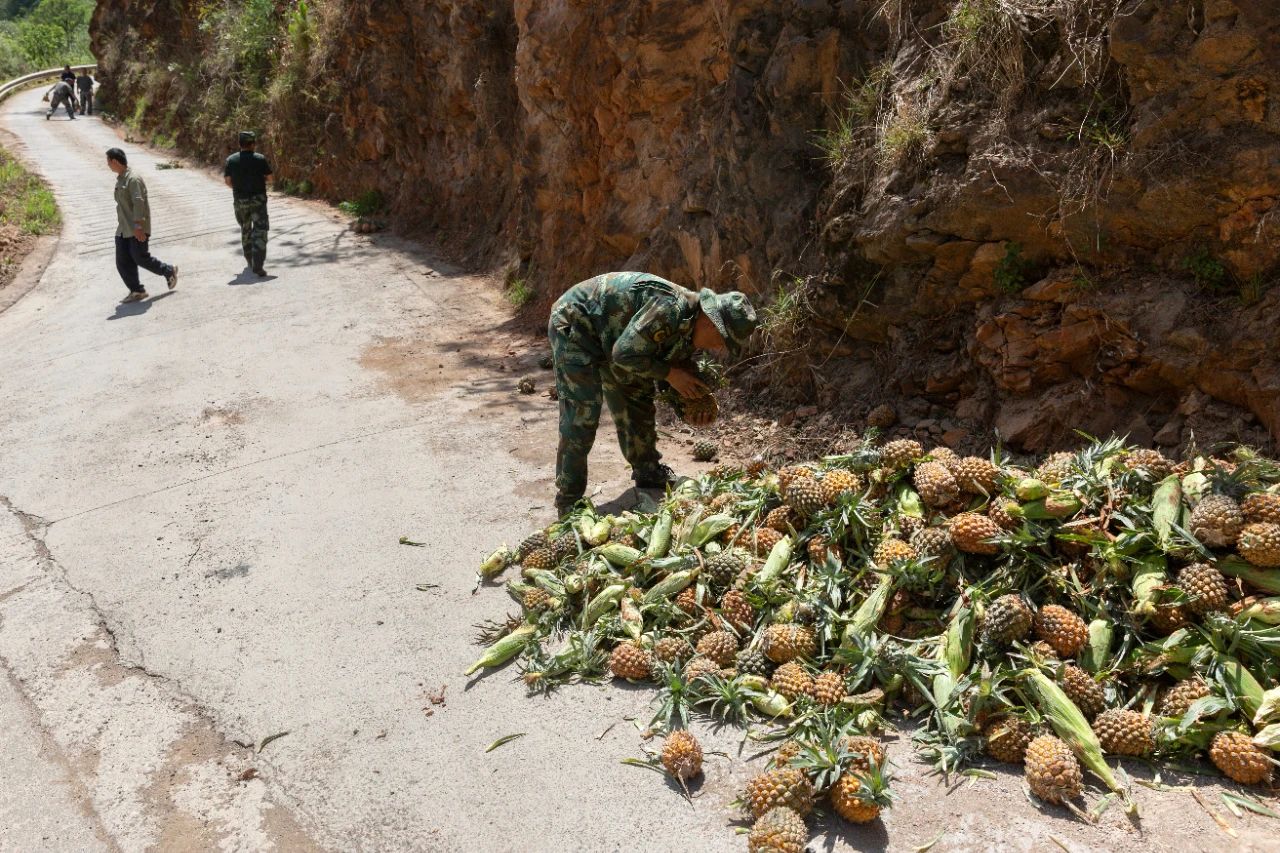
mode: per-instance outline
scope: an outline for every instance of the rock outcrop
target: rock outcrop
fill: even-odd
[[[1073,428],[1175,444],[1195,434],[1268,443],[1280,435],[1280,366],[1270,325],[1280,301],[1280,103],[1280,19],[1272,5],[1229,0],[1169,4],[1142,0],[834,0],[599,3],[577,0],[234,0],[267,9],[268,32],[228,39],[229,22],[193,0],[102,0],[92,26],[110,103],[143,132],[163,127],[181,146],[212,159],[227,153],[231,130],[246,122],[261,129],[282,176],[337,201],[379,189],[398,228],[431,237],[467,263],[508,266],[537,286],[536,317],[566,285],[606,269],[645,268],[696,286],[741,288],[765,297],[792,287],[814,311],[804,322],[811,365],[785,382],[785,391],[860,414],[891,399],[905,418],[978,433],[994,426],[1013,445],[1039,451],[1071,439]],[[234,46],[261,37],[267,62]],[[755,378],[777,381],[776,365]]]

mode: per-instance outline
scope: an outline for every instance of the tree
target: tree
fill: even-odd
[[[93,10],[92,0],[41,0],[24,18],[25,22],[58,27],[62,33],[63,49],[70,48],[79,32],[85,29]]]
[[[46,68],[60,63],[67,41],[65,32],[59,26],[23,20],[18,27],[18,46],[23,55],[31,65],[37,68]]]

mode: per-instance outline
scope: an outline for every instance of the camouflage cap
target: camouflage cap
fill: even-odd
[[[238,135],[239,144],[246,145],[256,143],[256,134],[251,131],[241,131]]]
[[[701,309],[723,337],[731,354],[736,355],[758,326],[757,315],[750,301],[744,294],[734,291],[720,295],[709,289],[703,288],[699,293],[699,301]]]

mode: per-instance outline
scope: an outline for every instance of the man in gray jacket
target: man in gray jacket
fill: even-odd
[[[75,100],[73,89],[65,80],[60,80],[45,96],[51,97],[50,106],[46,114],[46,121],[56,112],[59,106],[65,105],[69,119],[75,120],[74,108]]]
[[[117,175],[115,190],[118,218],[118,229],[115,237],[117,270],[130,292],[122,301],[127,303],[144,300],[149,296],[140,282],[138,272],[139,267],[165,278],[170,291],[177,287],[178,268],[155,259],[149,252],[148,243],[152,226],[145,182],[129,168],[126,154],[120,148],[110,148],[106,154],[108,167]]]

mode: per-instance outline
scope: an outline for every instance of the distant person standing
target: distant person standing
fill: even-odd
[[[72,70],[70,65],[65,65],[60,75],[61,80],[70,84],[74,85],[76,78],[76,74]]]
[[[272,168],[264,156],[256,152],[256,134],[244,130],[238,134],[239,151],[228,158],[224,167],[224,181],[233,191],[234,212],[241,229],[243,256],[253,272],[260,277],[266,276],[265,264],[269,227],[267,184],[272,178]]]
[[[118,227],[115,238],[117,270],[130,292],[122,301],[127,303],[144,300],[149,296],[139,281],[138,271],[140,267],[165,278],[170,291],[177,287],[178,268],[160,261],[150,255],[148,243],[152,226],[145,182],[129,168],[126,154],[120,148],[111,148],[106,153],[108,167],[118,176],[114,190],[118,216]]]
[[[93,115],[93,108],[94,87],[96,82],[87,69],[83,69],[76,80],[79,98],[79,115]]]
[[[60,106],[65,105],[68,118],[75,121],[74,106],[74,95],[71,85],[64,80],[60,80],[46,95],[46,99],[51,96],[50,107],[46,114],[46,120],[50,119]]]

